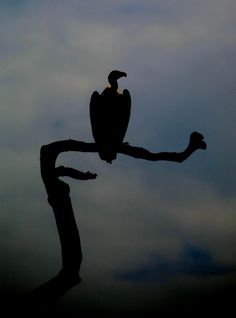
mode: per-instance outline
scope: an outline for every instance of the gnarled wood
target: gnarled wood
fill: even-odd
[[[44,304],[50,302],[59,298],[72,287],[80,282],[79,272],[82,259],[82,255],[80,238],[74,215],[70,197],[70,188],[68,184],[58,178],[64,176],[82,180],[94,179],[97,175],[93,173],[89,172],[84,173],[75,169],[61,166],[56,167],[56,162],[57,158],[61,153],[70,151],[83,152],[98,152],[96,143],[89,143],[68,139],[70,140],[57,141],[41,147],[40,160],[41,174],[48,196],[48,201],[53,210],[56,222],[60,240],[62,256],[62,269],[58,275],[50,281],[34,290],[30,296],[32,304]],[[180,163],[187,159],[192,153],[198,149],[206,149],[206,145],[201,134],[195,132],[191,134],[189,143],[185,150],[179,153],[173,152],[168,152],[154,153],[140,147],[136,147],[132,146],[127,143],[123,143],[119,149],[119,153],[140,159],[152,161],[161,161],[159,160],[171,161]]]

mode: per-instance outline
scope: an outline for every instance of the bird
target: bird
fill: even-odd
[[[109,163],[116,159],[118,150],[124,139],[128,126],[131,110],[131,97],[128,90],[124,89],[122,93],[118,91],[118,80],[122,77],[127,77],[127,73],[116,70],[114,70],[109,73],[108,80],[110,87],[106,87],[100,95],[97,91],[93,91],[90,101],[90,118],[93,137],[98,147],[98,153],[101,159]]]

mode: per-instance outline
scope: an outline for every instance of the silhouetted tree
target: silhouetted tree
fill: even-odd
[[[41,305],[50,304],[58,299],[67,291],[81,281],[79,274],[82,259],[82,255],[80,238],[73,211],[70,195],[70,186],[59,178],[65,176],[80,180],[86,180],[93,179],[97,177],[96,173],[87,172],[85,173],[72,168],[62,166],[56,167],[56,162],[57,158],[61,153],[70,151],[83,152],[94,152],[98,153],[101,159],[109,163],[116,159],[118,153],[141,159],[152,161],[164,160],[169,161],[182,162],[188,158],[192,153],[198,149],[206,149],[206,145],[201,134],[194,132],[190,135],[190,140],[188,145],[184,151],[180,152],[169,152],[153,153],[141,147],[135,147],[123,142],[128,125],[130,116],[131,104],[131,98],[128,90],[124,90],[122,95],[118,90],[118,79],[128,74],[115,70],[109,74],[108,79],[111,86],[104,89],[104,91],[100,94],[96,91],[92,94],[90,102],[90,116],[92,131],[94,137],[95,143],[89,143],[73,140],[57,141],[41,147],[40,159],[41,169],[41,174],[48,196],[48,201],[53,210],[56,222],[60,240],[62,259],[62,268],[58,275],[46,283],[37,288],[29,295],[28,299],[32,305]]]
[[[68,290],[80,282],[79,272],[82,259],[81,245],[79,233],[74,216],[73,210],[70,197],[70,188],[68,184],[58,178],[65,176],[81,180],[95,179],[97,175],[93,173],[89,172],[84,173],[72,168],[62,166],[56,167],[56,161],[59,154],[70,151],[83,152],[98,152],[98,146],[94,143],[89,143],[73,140],[65,140],[63,141],[57,141],[47,145],[42,146],[40,159],[41,169],[41,174],[48,196],[48,201],[53,210],[56,222],[60,240],[62,257],[62,268],[58,275],[46,283],[32,291],[28,298],[32,306],[49,304],[55,301],[65,294]],[[119,153],[140,159],[152,161],[161,161],[159,160],[171,161],[180,163],[187,159],[194,152],[199,149],[206,149],[206,144],[203,139],[203,136],[197,132],[193,132],[190,136],[190,140],[188,145],[184,151],[180,152],[168,152],[154,153],[140,147],[136,147],[132,146],[127,143],[123,143],[118,150]]]

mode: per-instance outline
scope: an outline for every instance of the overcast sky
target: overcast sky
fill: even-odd
[[[118,69],[127,72],[128,76],[119,80],[120,89],[128,88],[132,98],[132,113],[125,140],[133,145],[141,146],[153,151],[181,151],[187,146],[190,133],[195,130],[204,134],[208,147],[207,151],[199,151],[182,164],[140,161],[120,155],[110,166],[100,160],[97,154],[68,153],[60,156],[58,162],[85,171],[89,170],[98,174],[97,180],[77,181],[68,179],[76,218],[80,231],[84,258],[81,271],[82,283],[69,292],[57,306],[75,310],[81,307],[131,311],[168,306],[178,293],[202,293],[207,288],[226,289],[235,279],[236,257],[235,143],[236,61],[236,2],[232,0],[144,0],[109,0],[92,1],[70,0],[15,1],[0,0],[0,6],[0,198],[0,275],[2,293],[25,293],[55,275],[61,268],[60,247],[55,223],[40,176],[39,157],[40,147],[53,141],[71,138],[93,142],[89,118],[89,100],[94,89],[100,92],[108,85],[107,76],[111,70]]]

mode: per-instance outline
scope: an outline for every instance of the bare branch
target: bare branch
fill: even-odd
[[[79,180],[84,180],[95,179],[97,176],[97,174],[89,172],[90,171],[85,172],[82,172],[73,168],[61,166],[60,166],[56,168],[56,171],[57,177],[61,177],[65,176],[73,178]]]
[[[58,178],[64,176],[82,180],[95,179],[97,175],[88,171],[84,173],[73,168],[61,166],[55,167],[57,158],[59,154],[70,151],[83,152],[99,152],[96,143],[89,143],[68,139],[70,140],[57,141],[41,147],[40,158],[41,175],[48,195],[48,201],[53,210],[57,226],[61,244],[62,262],[62,269],[56,277],[40,287],[36,289],[31,298],[32,304],[39,301],[46,302],[62,295],[70,288],[80,282],[79,272],[82,259],[82,253],[79,233],[73,211],[70,195],[70,188],[68,184]],[[154,153],[140,147],[135,147],[125,143],[122,144],[118,152],[122,154],[141,159],[152,161],[158,161],[163,160],[177,162],[182,162],[192,155],[193,152],[199,149],[206,149],[206,145],[201,134],[195,132],[191,134],[189,143],[186,149],[181,152],[168,152]]]

